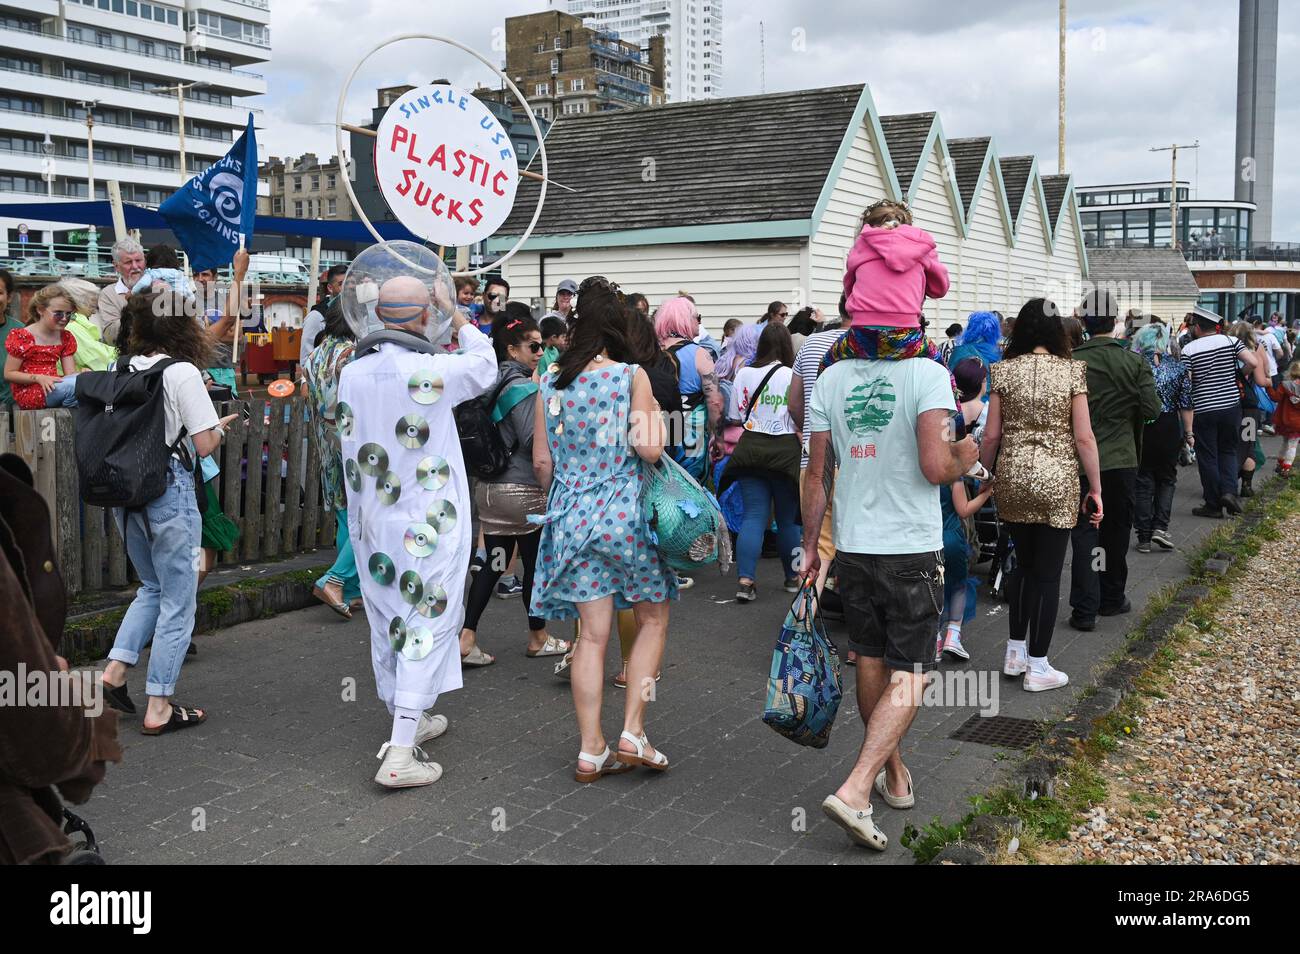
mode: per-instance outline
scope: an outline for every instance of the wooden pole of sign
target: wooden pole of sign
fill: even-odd
[[[237,374],[239,355],[239,348],[240,340],[243,336],[243,323],[242,308],[240,308],[240,313],[236,315],[233,331],[234,336],[232,344],[232,354],[231,363]],[[239,250],[242,251],[245,247],[246,237],[242,232],[239,237]],[[240,300],[241,305],[243,295],[241,289]]]
[[[108,180],[107,188],[115,237],[115,241],[120,241],[128,237],[125,221],[120,186],[117,180]]]
[[[539,181],[548,181],[550,185],[572,192],[577,193],[577,189],[561,184],[553,179],[547,180],[540,174],[526,169],[518,171],[520,176]],[[340,125],[344,130],[377,139],[377,131],[346,123]]]

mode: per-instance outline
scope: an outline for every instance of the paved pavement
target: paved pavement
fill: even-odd
[[[465,688],[439,700],[452,729],[429,747],[446,774],[432,787],[390,793],[374,785],[375,754],[388,735],[391,719],[374,695],[364,617],[345,623],[321,606],[199,637],[200,654],[182,673],[179,698],[210,709],[209,724],[174,736],[142,738],[136,716],[122,720],[125,757],[81,811],[94,827],[108,859],[121,863],[514,863],[911,863],[898,838],[906,821],[921,826],[937,815],[950,822],[968,811],[968,799],[1004,778],[1016,754],[949,737],[977,708],[949,706],[922,709],[905,742],[904,757],[913,775],[918,804],[907,812],[877,804],[876,819],[891,841],[883,855],[855,847],[820,812],[820,802],[848,772],[863,737],[850,677],[829,748],[809,751],[783,739],[760,722],[771,651],[787,606],[776,560],[759,566],[760,600],[746,607],[731,601],[733,583],[706,572],[674,608],[663,676],[648,721],[649,735],[675,763],[665,775],[641,770],[583,786],[571,778],[579,744],[567,684],[552,677],[552,662],[524,657],[524,623],[518,601],[492,601],[479,634],[485,646],[499,655],[496,666],[467,672]],[[1064,623],[1069,610],[1064,597],[1051,659],[1072,678],[1070,689],[1031,695],[998,675],[1006,637],[1006,606],[983,597],[964,639],[974,658],[956,669],[974,671],[999,692],[1000,714],[1035,719],[1059,718],[1122,639],[1154,591],[1186,574],[1186,553],[1220,523],[1190,516],[1200,491],[1194,469],[1181,469],[1172,532],[1179,549],[1169,554],[1130,554],[1132,615],[1101,619],[1095,633],[1077,633]],[[622,691],[609,687],[604,724],[612,740],[620,725]],[[130,676],[133,696],[143,690],[143,667]],[[606,666],[611,677],[618,663],[614,649]]]

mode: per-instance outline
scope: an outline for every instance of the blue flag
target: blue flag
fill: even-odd
[[[159,207],[159,212],[166,221],[191,260],[191,267],[196,271],[228,265],[240,244],[240,235],[251,238],[255,221],[258,166],[257,149],[252,116],[250,112],[246,129],[226,156],[190,180]]]

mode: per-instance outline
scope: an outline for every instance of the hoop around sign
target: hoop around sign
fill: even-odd
[[[376,178],[386,202],[403,225],[426,240],[450,247],[471,245],[493,235],[511,212],[518,182],[518,165],[510,136],[483,102],[465,91],[444,83],[413,88],[391,104],[378,127],[374,154]]]

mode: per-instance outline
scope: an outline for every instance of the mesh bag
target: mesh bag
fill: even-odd
[[[679,464],[664,453],[656,464],[642,463],[641,506],[654,534],[661,556],[668,565],[677,571],[692,571],[716,563],[724,574],[732,565],[731,539],[716,498],[706,490]]]

